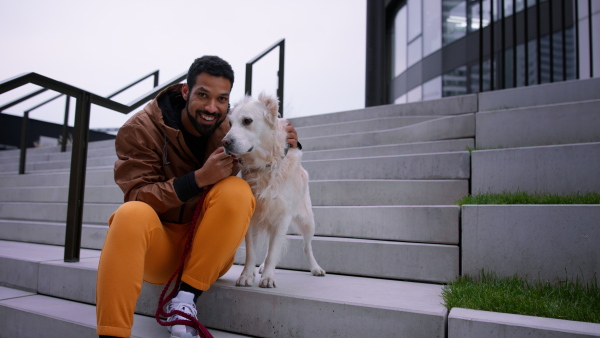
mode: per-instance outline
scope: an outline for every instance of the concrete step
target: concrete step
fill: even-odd
[[[475,151],[472,152],[472,193],[499,193],[505,191],[514,192],[518,191],[536,193],[567,194],[593,192],[600,192],[600,142],[567,145],[532,147]]]
[[[378,206],[401,205],[446,205],[453,204],[463,196],[467,195],[469,186],[468,180],[340,180],[336,181],[310,181],[310,190],[313,206]]]
[[[308,126],[315,126],[338,123],[404,116],[442,116],[466,114],[476,112],[478,108],[477,94],[471,94],[426,101],[403,104],[399,104],[385,105],[349,111],[345,111],[319,115],[295,118],[290,119],[290,122],[297,128]]]
[[[474,148],[474,138],[467,138],[465,139],[449,140],[426,142],[417,142],[411,143],[361,147],[343,148],[327,150],[319,150],[311,151],[303,150],[303,161],[339,159],[344,158],[355,158],[381,156],[408,155],[413,154],[420,154],[437,153],[462,151]]]
[[[324,237],[318,236],[313,239],[314,252],[321,266],[327,271],[349,275],[354,275],[403,280],[422,281],[444,283],[458,276],[459,252],[458,245],[418,243],[414,243],[347,238]],[[65,237],[65,226],[59,223],[5,221],[0,221],[0,239],[54,245],[63,245]],[[308,268],[303,252],[302,240],[300,236],[294,235],[288,235],[289,248],[277,267],[298,270],[307,270]],[[99,226],[87,225],[82,228],[82,247],[86,248],[101,249],[106,235],[107,226]],[[245,259],[245,248],[243,244],[238,250],[236,257],[236,263],[243,264]],[[458,223],[451,228],[458,234]],[[394,266],[389,265],[390,260],[395,262]],[[263,258],[266,252],[264,249],[261,253]]]
[[[315,237],[312,242],[314,255],[320,266],[329,273],[333,273],[356,276],[363,276],[389,279],[440,283],[446,283],[455,279],[459,274],[459,249],[457,245],[449,245],[397,242],[366,240],[362,239]],[[310,271],[306,258],[303,252],[303,241],[301,236],[288,236],[288,248],[277,266],[279,268],[297,270]],[[236,253],[235,263],[243,265],[245,261],[245,245],[241,244]],[[257,251],[262,263],[266,254],[266,249]]]
[[[441,303],[441,285],[329,274],[325,277],[312,277],[309,273],[287,270],[277,270],[278,287],[273,289],[263,289],[256,287],[236,287],[235,282],[243,267],[234,264],[231,270],[215,283],[200,299],[198,305],[199,320],[208,327],[231,332],[244,332],[249,335],[265,337],[288,336],[364,336],[374,334],[379,336],[444,337],[446,333],[445,322],[448,311]],[[65,263],[56,255],[47,255],[46,261],[38,262],[37,270],[24,270],[24,277],[38,280],[38,292],[49,296],[94,304],[98,257],[81,259],[80,263]],[[163,287],[145,284],[136,311],[144,315],[154,314],[158,296]],[[8,242],[1,242],[1,248],[5,247],[25,258],[39,245]]]
[[[363,158],[341,159],[313,161],[303,161],[303,166],[308,172],[310,178],[318,180],[323,179],[430,179],[469,178],[469,154],[466,150],[462,152],[415,155],[385,156]],[[47,162],[43,163],[30,163],[31,167],[36,166],[38,171],[42,168],[53,169],[58,169],[57,163],[67,170],[70,168],[70,162]],[[101,157],[88,160],[88,167],[113,165],[117,157]],[[353,170],[344,170],[348,168],[353,168]]]
[[[35,153],[31,154],[28,150],[26,159],[26,163],[30,162],[61,161],[70,161],[72,154],[70,151],[62,152],[59,151],[55,152],[44,153],[38,154]],[[110,144],[102,143],[107,147],[98,148],[96,147],[91,150],[93,151],[88,151],[88,159],[98,157],[115,156],[114,140],[111,147]],[[6,156],[0,157],[0,164],[18,163],[20,159],[20,153],[15,153],[14,156]],[[94,142],[89,143],[93,144]]]
[[[503,148],[550,145],[595,142],[600,142],[600,100],[588,101],[513,109],[477,113],[476,120],[476,148]]]
[[[466,114],[464,115],[442,117],[432,120],[404,127],[373,132],[357,133],[340,135],[309,138],[302,139],[303,148],[307,150],[324,150],[354,147],[359,147],[385,145],[418,142],[470,138],[474,137],[475,133],[475,114]]]
[[[54,146],[52,147],[30,148],[27,149],[28,156],[37,155],[47,154],[52,153],[60,153],[60,146]],[[90,142],[88,145],[88,150],[93,150],[112,147],[114,150],[114,139],[112,140],[107,140]],[[19,158],[20,149],[15,149],[11,150],[0,151],[0,158],[7,157]],[[71,153],[72,146],[67,144],[66,151]]]
[[[30,202],[0,202],[0,219],[7,220],[20,220],[50,222],[57,222],[66,223],[67,202],[58,202],[54,203],[48,202],[42,202],[38,203]],[[122,202],[121,200],[120,203],[104,204],[84,203],[83,222],[86,224],[106,225],[109,217],[118,207]]]
[[[41,187],[46,186],[68,186],[69,184],[70,170],[62,170],[62,171],[31,173],[27,173],[23,175],[13,174],[0,174],[0,187],[32,187],[37,186]],[[110,168],[88,168],[86,172],[86,186],[114,185],[114,172],[112,167]]]
[[[470,155],[468,151],[463,152],[441,153],[409,155],[344,159],[336,159],[309,161],[303,161],[302,165],[308,172],[311,180],[346,179],[458,179],[468,179],[470,175]]]
[[[468,179],[462,180],[331,180],[309,181],[312,202],[314,206],[349,205],[365,206],[382,205],[425,205],[452,204],[468,193]],[[67,201],[68,193],[68,186],[51,186],[33,187],[14,187],[0,188],[0,202],[59,203]],[[120,204],[123,200],[123,194],[119,187],[115,185],[109,186],[88,186],[85,190],[84,202],[91,204]],[[0,218],[6,218],[2,215],[7,207],[1,207],[0,212]],[[32,212],[31,207],[28,213]]]
[[[438,118],[440,116],[398,116],[396,117],[373,118],[362,120],[346,122],[342,122],[319,125],[300,127],[296,128],[300,141],[304,138],[345,134],[383,130],[402,127]]]
[[[437,205],[435,206],[363,206],[341,207],[337,206],[313,207],[316,225],[315,234],[321,236],[344,238],[353,238],[405,242],[458,245],[459,239],[459,207],[450,205]],[[64,245],[65,232],[66,204],[55,204],[51,209],[45,204],[11,203],[6,209],[0,222],[0,239],[16,241],[58,245]],[[101,249],[104,242],[107,226],[107,220],[119,205],[89,204],[85,206],[83,218],[82,247],[92,249]],[[27,213],[34,209],[44,210],[45,212]],[[53,214],[49,212],[52,208],[60,211]],[[290,234],[297,234],[294,229],[290,229]]]
[[[586,79],[568,81],[564,81],[539,85],[484,92],[478,94],[479,111],[487,111],[512,108],[539,106],[600,99],[600,79],[596,78]]]
[[[21,338],[36,337],[58,338],[69,337],[84,337],[97,338],[96,327],[95,306],[87,304],[56,298],[4,287],[0,287],[0,336],[5,337],[17,337]],[[168,334],[166,329],[158,325],[153,317],[135,314],[131,337],[147,338],[152,337],[164,337]],[[248,337],[244,335],[239,335],[208,328],[214,338]]]
[[[66,160],[62,161],[48,161],[25,163],[25,173],[34,173],[52,171],[61,171],[70,170],[71,164],[71,160]],[[116,156],[110,156],[106,157],[88,158],[86,164],[89,168],[113,168],[114,164],[116,160]],[[0,165],[0,173],[18,173],[19,167],[19,163],[18,161],[14,163],[9,163]]]

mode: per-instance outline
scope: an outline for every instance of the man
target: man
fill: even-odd
[[[234,175],[240,170],[233,158],[224,153],[221,143],[230,127],[227,115],[229,108],[229,98],[234,79],[233,70],[227,62],[215,56],[204,56],[195,60],[188,72],[187,83],[173,85],[163,91],[141,111],[137,113],[122,126],[117,136],[115,144],[118,159],[115,164],[114,175],[116,182],[124,192],[125,203],[109,218],[109,228],[99,263],[96,298],[97,304],[97,333],[102,337],[130,337],[134,311],[143,281],[155,284],[165,284],[178,267],[182,258],[187,234],[203,189],[212,186],[203,201],[190,251],[184,266],[180,289],[167,308],[196,316],[195,303],[202,292],[206,290],[232,266],[236,249],[244,238],[255,206],[255,200],[247,183]],[[199,333],[192,327],[181,325],[170,326],[171,337],[198,337]],[[293,148],[298,146],[297,136],[293,127],[288,124],[288,141]],[[184,318],[175,314],[168,321]]]

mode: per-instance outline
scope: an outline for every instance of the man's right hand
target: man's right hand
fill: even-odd
[[[200,189],[201,188],[214,184],[231,175],[233,167],[233,158],[225,153],[223,147],[219,147],[211,154],[202,167],[195,172],[195,177],[196,183]]]

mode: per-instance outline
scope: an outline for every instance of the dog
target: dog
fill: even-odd
[[[302,150],[289,147],[286,140],[287,133],[285,129],[288,121],[278,117],[279,102],[277,98],[263,93],[257,99],[247,96],[241,99],[229,114],[231,128],[222,141],[225,152],[239,161],[241,165],[241,176],[249,185],[256,199],[256,207],[245,238],[246,248],[245,266],[239,278],[236,282],[236,286],[252,286],[254,282],[257,256],[256,252],[259,235],[267,233],[268,249],[266,257],[259,269],[261,276],[259,287],[266,288],[276,287],[275,269],[284,251],[287,240],[286,236],[289,226],[293,223],[304,238],[304,251],[309,263],[312,276],[325,276],[326,272],[322,269],[314,258],[311,241],[314,235],[315,226],[308,186],[308,174],[301,165]]]

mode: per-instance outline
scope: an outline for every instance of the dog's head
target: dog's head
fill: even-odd
[[[257,161],[269,162],[273,156],[281,156],[279,153],[283,151],[286,135],[285,130],[281,127],[278,115],[279,102],[276,97],[260,93],[258,100],[247,96],[237,103],[229,115],[229,120],[231,124],[231,129],[222,141],[226,153],[242,159],[246,162],[250,159]]]

